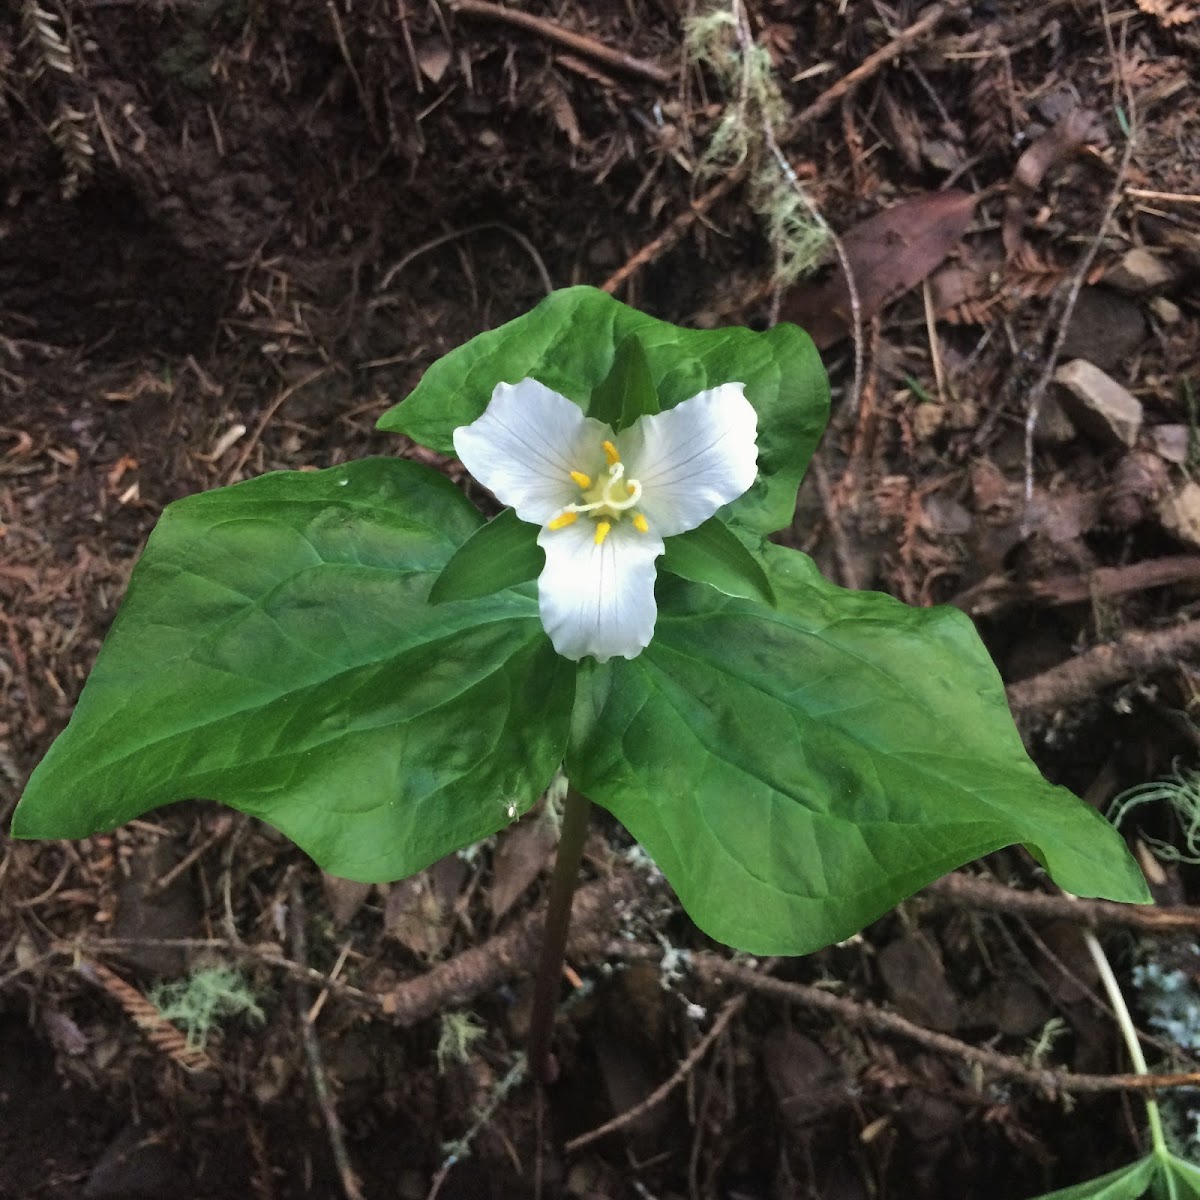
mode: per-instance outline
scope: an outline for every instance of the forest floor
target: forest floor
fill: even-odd
[[[1169,853],[1196,837],[1200,680],[1200,7],[1195,0],[962,0],[741,0],[701,38],[684,35],[701,2],[538,0],[502,8],[482,0],[13,0],[0,18],[0,806],[6,822],[28,775],[67,720],[151,527],[171,500],[277,469],[322,468],[369,454],[430,455],[373,425],[443,352],[531,308],[550,288],[588,282],[680,325],[797,321],[818,339],[833,383],[834,419],[802,492],[790,539],[840,584],[965,609],[993,652],[1030,751],[1044,771],[1103,811],[1126,789],[1179,772],[1180,784],[1123,825],[1170,921],[1069,904],[1015,848],[935,884],[843,946],[749,970],[697,932],[659,883],[614,853],[628,835],[601,819],[589,844],[560,1043],[561,1079],[541,1095],[515,1071],[552,845],[535,813],[483,847],[387,888],[331,880],[265,825],[197,800],[77,843],[4,843],[0,865],[0,1198],[361,1197],[622,1197],[1021,1200],[1131,1162],[1145,1138],[1141,1101],[1118,1080],[1073,1090],[1069,1073],[1117,1076],[1127,1061],[1079,930],[1095,916],[1159,1070],[1197,1070],[1154,977],[1200,1004],[1200,881]],[[203,1051],[159,1010],[198,971],[219,997]],[[852,298],[833,252],[814,276],[784,277],[812,257],[810,206],[838,233],[857,285]],[[1188,1092],[1167,1105],[1172,1134],[1193,1157],[1200,1100]],[[665,945],[694,952],[690,970],[664,969]]]

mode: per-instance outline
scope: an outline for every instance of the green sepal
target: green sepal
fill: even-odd
[[[713,517],[695,529],[664,540],[665,550],[659,564],[663,571],[689,581],[708,585],[728,596],[760,601],[771,606],[775,604],[774,589],[761,562],[720,519]]]
[[[517,518],[514,509],[506,509],[468,538],[449,559],[430,590],[429,602],[436,605],[451,601],[475,599],[536,579],[544,564],[544,554],[537,544],[537,528]]]
[[[612,366],[603,380],[592,393],[588,415],[607,424],[617,432],[629,427],[642,416],[659,413],[660,405],[651,370],[644,350],[636,334],[630,334],[617,345]]]

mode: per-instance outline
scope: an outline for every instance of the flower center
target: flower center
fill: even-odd
[[[615,524],[629,514],[634,528],[644,535],[650,528],[643,513],[633,511],[642,497],[642,485],[637,480],[625,479],[625,467],[613,442],[606,440],[602,444],[607,464],[604,473],[595,480],[587,474],[577,470],[570,473],[571,479],[581,491],[581,501],[566,506],[547,523],[550,530],[558,530],[574,523],[582,515],[590,516],[595,522],[594,544],[601,545]]]

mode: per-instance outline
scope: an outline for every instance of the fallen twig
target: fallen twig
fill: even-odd
[[[920,18],[829,88],[791,120],[778,142],[785,145],[803,133],[808,126],[825,115],[853,89],[876,74],[932,31],[950,14],[951,6],[939,3],[931,6]],[[751,166],[745,163],[732,170],[693,202],[690,208],[677,215],[663,233],[645,245],[602,285],[602,290],[612,294],[634,274],[679,241],[691,226],[720,199],[746,178]]]
[[[143,1033],[149,1042],[189,1073],[214,1070],[214,1064],[201,1048],[189,1044],[184,1034],[162,1016],[158,1009],[137,989],[101,963],[82,958],[77,965],[78,972],[90,982],[99,986],[114,999]]]
[[[1051,919],[1067,919],[1091,928],[1119,926],[1139,929],[1144,932],[1164,934],[1200,930],[1200,908],[1184,906],[1172,907],[1120,904],[1104,900],[1073,898],[1061,894],[1022,890],[962,873],[952,873],[928,885],[922,893],[971,907]]]
[[[125,947],[154,945],[227,952],[257,964],[281,970],[301,982],[327,990],[331,995],[406,1026],[470,1002],[474,997],[514,977],[530,972],[537,961],[545,912],[535,907],[502,933],[464,951],[384,993],[372,993],[346,983],[279,953],[277,948],[218,938],[113,938],[92,940],[78,945],[64,941],[54,949],[63,954],[118,952]],[[572,910],[572,934],[568,949],[585,939],[608,938],[622,919],[626,906],[635,899],[644,904],[662,886],[638,871],[626,871],[579,887]]]
[[[950,603],[974,617],[993,616],[1024,604],[1055,607],[1145,591],[1150,589],[1200,580],[1200,555],[1177,555],[1168,557],[1144,560],[1119,567],[1099,568],[1089,572],[1055,576],[1020,583],[999,575],[993,575],[951,599]]]
[[[1104,239],[1110,222],[1122,200],[1124,188],[1136,141],[1136,112],[1131,91],[1125,83],[1120,64],[1123,60],[1113,43],[1104,0],[1100,0],[1105,19],[1102,23],[1113,66],[1115,92],[1118,78],[1124,90],[1128,125],[1123,153],[1117,168],[1106,206],[1096,230],[1073,273],[1065,302],[1061,311],[1048,310],[1040,335],[1044,338],[1052,322],[1057,325],[1057,331],[1042,370],[1030,391],[1027,400],[1024,429],[1024,495],[1027,511],[1033,499],[1034,449],[1034,434],[1040,413],[1042,401],[1056,370],[1069,330],[1076,303]],[[1119,106],[1119,95],[1114,95],[1114,106]]]
[[[531,241],[516,229],[502,222],[486,221],[450,231],[430,239],[411,250],[387,270],[382,277],[377,290],[384,294],[397,277],[414,261],[425,253],[451,241],[485,230],[498,230],[508,235],[520,245],[530,258],[545,292],[548,296],[555,288],[543,259]],[[375,309],[395,298],[385,294],[374,297],[368,304],[368,309]]]
[[[567,1142],[564,1148],[567,1153],[572,1153],[622,1128],[638,1119],[641,1115],[660,1103],[677,1087],[683,1082],[734,1018],[744,1007],[747,998],[742,994],[727,1001],[710,1028],[679,1065],[669,1079],[638,1103],[600,1126],[576,1137]]]
[[[1034,1067],[1017,1058],[970,1044],[950,1036],[929,1030],[872,1004],[833,994],[826,989],[777,979],[750,967],[731,962],[715,953],[704,952],[691,955],[688,966],[699,977],[715,983],[730,982],[827,1014],[844,1024],[906,1038],[926,1048],[1002,1076],[1019,1080],[1053,1095],[1064,1093],[1138,1092],[1173,1087],[1195,1087],[1200,1085],[1200,1072],[1156,1075],[1122,1074],[1102,1075],[1077,1073],[1044,1067]],[[612,943],[608,951],[614,956],[655,961],[663,955],[662,947]]]
[[[589,37],[576,33],[530,13],[492,3],[488,0],[450,0],[449,7],[454,13],[498,21],[521,28],[628,74],[638,75],[660,85],[668,85],[674,81],[674,72],[658,65],[632,56]]]
[[[227,484],[235,482],[249,458],[258,444],[266,428],[280,408],[292,395],[328,373],[330,367],[322,366],[311,371],[280,391],[265,410],[249,439],[244,443],[237,459],[226,475]]]
[[[309,1018],[309,1008],[303,990],[297,986],[295,990],[296,1017],[300,1027],[309,1074],[346,1200],[364,1200],[360,1183],[349,1157],[335,1103],[324,1068],[314,1024]],[[303,964],[307,957],[305,926],[306,918],[298,877],[293,876],[290,889],[288,914],[292,955]]]
[[[1093,699],[1103,689],[1172,667],[1181,659],[1200,650],[1200,621],[1189,621],[1183,624],[1154,632],[1136,631],[1127,633],[1113,643],[1098,646],[1036,676],[1010,685],[1007,690],[1009,704],[1016,718],[1026,720],[1048,716],[1056,710],[1079,705]]]
[[[437,965],[419,977],[404,982],[379,998],[384,1012],[405,1026],[466,1002],[478,994],[531,969],[537,960],[545,917],[541,908],[535,908],[508,930]],[[622,905],[636,897],[643,900],[650,886],[638,872],[627,872],[583,886],[577,890],[572,911],[572,940],[595,935],[606,925],[610,930],[620,922]]]

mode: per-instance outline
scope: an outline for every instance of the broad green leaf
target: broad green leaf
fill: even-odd
[[[1170,1197],[1170,1200],[1194,1200],[1200,1196],[1200,1169],[1191,1163],[1172,1154],[1166,1152],[1163,1163],[1163,1179],[1158,1189],[1160,1194]]]
[[[1140,1200],[1151,1186],[1159,1169],[1159,1163],[1153,1154],[1134,1163],[1102,1176],[1076,1185],[1039,1196],[1034,1200]]]
[[[467,604],[427,605],[427,590],[454,549],[478,527],[480,516],[448,481],[426,468],[399,460],[374,458],[315,473],[283,472],[181,500],[166,510],[130,580],[129,592],[68,727],[36,770],[14,817],[13,832],[22,837],[78,837],[115,826],[162,804],[188,797],[210,798],[259,817],[283,831],[331,873],[366,881],[395,880],[499,828],[532,803],[561,761],[573,692],[574,666],[554,655],[530,596],[511,591]]]
[[[637,659],[582,665],[567,770],[574,785],[617,816],[656,861],[701,929],[721,941],[756,954],[803,954],[844,939],[943,873],[1010,843],[1024,842],[1071,893],[1135,902],[1148,901],[1146,885],[1120,837],[1094,810],[1044,779],[1027,756],[1008,712],[1001,680],[967,617],[954,609],[912,609],[884,595],[843,590],[824,580],[804,554],[767,544],[763,558],[777,598],[775,610],[682,582],[666,581],[655,638]]]
[[[612,368],[617,346],[635,335],[643,349],[661,408],[668,409],[707,388],[730,382],[744,382],[747,396],[759,414],[759,476],[753,487],[722,514],[760,535],[786,527],[792,519],[797,488],[827,421],[830,391],[820,357],[807,334],[786,323],[761,333],[742,328],[685,330],[642,314],[594,288],[577,287],[555,292],[528,314],[471,340],[431,366],[413,393],[378,419],[378,428],[403,433],[439,452],[453,455],[453,429],[474,421],[486,407],[496,384],[532,377],[589,410],[595,392]]]
[[[774,595],[770,581],[760,560],[715,516],[689,532],[665,540],[665,551],[660,563],[662,570],[689,581],[708,584],[726,595],[757,600],[774,605]]]
[[[512,509],[507,509],[477,530],[456,550],[434,582],[429,597],[431,603],[436,604],[485,596],[536,578],[544,564],[544,554],[537,544],[537,528],[520,520]]]
[[[613,363],[608,373],[593,392],[589,408],[589,415],[604,422],[617,431],[627,428],[642,416],[659,412],[660,408],[649,364],[638,336],[630,334],[616,346]]]

